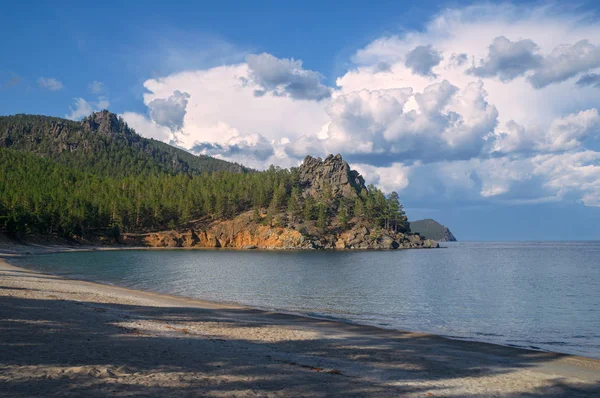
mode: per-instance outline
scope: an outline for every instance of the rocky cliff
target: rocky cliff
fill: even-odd
[[[184,230],[176,230],[138,234],[122,234],[119,239],[119,243],[134,246],[164,247],[201,248],[273,249],[297,250],[306,249],[398,249],[421,248],[438,248],[438,243],[413,234],[394,233],[358,224],[345,231],[330,230],[325,233],[318,233],[314,226],[307,223],[278,227],[270,226],[254,221],[252,211],[236,216],[233,220],[215,221],[203,227],[191,227]]]
[[[326,189],[330,189],[333,196],[356,197],[365,187],[365,182],[363,178],[357,171],[351,170],[347,162],[343,161],[342,157],[339,154],[335,156],[330,155],[324,159],[307,156],[303,163],[298,169],[303,196],[316,196]]]

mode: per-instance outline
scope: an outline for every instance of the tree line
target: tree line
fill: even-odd
[[[355,198],[335,197],[327,186],[318,197],[303,197],[297,169],[282,169],[274,166],[263,172],[243,173],[223,171],[193,175],[185,173],[176,174],[160,173],[131,175],[119,177],[105,176],[69,167],[51,160],[17,150],[0,148],[0,228],[11,236],[22,236],[33,233],[58,235],[69,237],[99,232],[117,235],[122,232],[138,232],[178,227],[193,220],[229,219],[243,212],[252,211],[256,221],[276,225],[301,222],[314,222],[317,227],[324,229],[333,223],[340,228],[347,228],[354,217],[388,230],[406,231],[406,217],[396,192],[387,195],[372,185],[366,188]]]

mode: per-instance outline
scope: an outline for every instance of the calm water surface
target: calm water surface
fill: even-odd
[[[600,242],[545,242],[539,243],[450,243],[442,250],[343,252],[186,251],[182,250],[89,252],[30,256],[10,261],[16,264],[47,272],[134,288],[216,301],[240,303],[261,308],[344,319],[349,321],[388,328],[435,333],[451,337],[600,357]]]

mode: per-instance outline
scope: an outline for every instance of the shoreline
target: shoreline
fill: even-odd
[[[105,391],[116,383],[123,387],[135,384],[141,393],[181,394],[192,381],[188,376],[199,372],[212,381],[200,388],[206,395],[213,395],[221,383],[244,384],[244,391],[252,391],[259,395],[276,396],[275,392],[284,391],[283,395],[323,396],[342,391],[351,395],[367,391],[374,396],[392,396],[400,394],[419,396],[449,396],[477,394],[530,394],[541,391],[545,395],[591,396],[600,393],[600,360],[542,351],[536,351],[487,343],[452,339],[441,336],[393,330],[358,324],[255,309],[247,306],[219,303],[60,277],[10,265],[0,256],[0,296],[2,301],[0,321],[8,332],[5,339],[23,352],[11,354],[10,350],[0,349],[0,386],[16,378],[23,381],[19,388],[32,389],[44,374],[57,381],[59,392],[75,382],[79,392]],[[64,316],[76,324],[80,341],[69,337],[70,329],[34,334],[37,324],[64,324]],[[201,370],[195,362],[183,358],[189,345],[195,346],[193,358],[204,358],[211,363],[217,358],[226,359],[227,366]],[[47,354],[50,358],[58,357],[68,343],[75,352],[58,360],[45,360],[38,349],[26,349],[33,339],[48,347]],[[153,346],[154,342],[162,349],[181,351],[166,365]],[[32,312],[36,322],[27,321],[27,328],[17,326],[23,312]],[[122,349],[130,349],[133,357],[124,357],[109,346],[117,340]],[[184,382],[173,384],[169,375],[176,363]],[[99,334],[112,343],[98,347],[88,339]],[[134,350],[138,339],[144,340],[144,353]],[[247,373],[248,366],[263,375],[258,379]],[[282,371],[287,382],[276,381]],[[143,377],[131,370],[142,367]],[[249,380],[242,383],[238,380],[242,374]],[[114,375],[98,377],[97,372]],[[274,385],[265,391],[264,383]],[[107,349],[106,355],[95,356]]]
[[[47,254],[65,252],[92,251],[129,250],[215,250],[238,251],[265,251],[292,252],[296,251],[307,252],[316,252],[325,251],[330,252],[357,251],[391,251],[434,249],[445,248],[434,240],[435,246],[423,246],[386,248],[382,247],[349,247],[339,248],[334,246],[330,247],[276,246],[258,246],[254,245],[236,246],[190,246],[182,245],[178,246],[140,245],[121,243],[102,244],[74,242],[70,242],[63,238],[44,236],[36,236],[31,240],[14,240],[0,234],[0,255],[16,255]],[[166,234],[174,231],[164,231],[130,235],[132,236]]]
[[[598,361],[600,370],[600,358],[582,355],[561,352],[512,344],[503,344],[499,342],[490,342],[460,337],[456,337],[421,331],[409,330],[357,322],[350,319],[331,316],[289,311],[282,309],[253,306],[237,302],[219,301],[214,301],[171,293],[163,293],[142,289],[135,289],[106,282],[41,271],[24,266],[12,264],[9,259],[3,259],[3,255],[0,251],[0,268],[3,261],[7,265],[42,275],[47,275],[63,279],[67,281],[81,282],[117,288],[132,293],[141,293],[155,295],[168,299],[180,299],[198,303],[207,306],[229,306],[241,309],[261,311],[265,313],[272,313],[299,317],[311,320],[317,320],[358,326],[371,327],[379,330],[392,331],[403,333],[412,333],[433,336],[451,341],[457,341],[478,343],[533,352],[539,352],[548,353]],[[31,254],[15,254],[8,257],[26,257],[38,255],[49,255],[62,253],[103,251],[138,250],[214,250],[237,251],[245,249],[229,248],[182,248],[178,247],[170,248],[144,247],[117,248],[119,247],[100,250],[89,248],[71,250],[58,248],[54,251],[50,251]],[[251,251],[262,251],[259,249]],[[263,251],[273,251],[267,249]]]
[[[416,333],[443,338],[449,340],[489,344],[502,347],[519,349],[534,352],[545,352],[600,361],[600,357],[587,356],[583,354],[555,351],[542,348],[491,341],[479,340],[467,337],[442,335],[438,333],[418,330],[410,330],[392,327],[387,327],[375,324],[363,323],[346,318],[300,312],[283,309],[254,306],[242,303],[225,301],[214,301],[171,293],[161,293],[150,290],[134,289],[107,282],[61,274],[47,272],[36,270],[34,266],[30,268],[22,265],[14,265],[7,259],[9,265],[37,273],[45,274],[73,281],[85,282],[124,289],[139,292],[162,295],[169,297],[201,302],[207,305],[228,305],[248,309],[312,319],[342,323],[404,333]],[[6,257],[26,257],[38,255],[49,255],[63,253],[106,251],[181,251],[236,251],[265,252],[318,252],[322,251],[333,252],[355,251],[350,249],[294,250],[266,249],[247,249],[231,247],[219,248],[193,247],[155,247],[143,246],[139,247],[129,246],[84,246],[80,247],[63,245],[34,245],[39,251],[33,253],[29,252],[23,252],[23,248],[31,246],[27,244],[20,244],[19,252],[7,254],[0,241],[0,262]],[[379,251],[392,252],[395,250],[375,249],[360,249],[356,251]],[[441,250],[448,248],[440,246]]]

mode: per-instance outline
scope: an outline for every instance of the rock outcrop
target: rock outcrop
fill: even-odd
[[[396,233],[389,231],[384,232],[377,230],[373,230],[365,226],[357,226],[348,231],[342,233],[336,241],[335,247],[339,249],[403,249],[426,248],[435,248],[439,247],[438,242],[432,240],[421,238],[420,236],[400,233]]]
[[[330,189],[333,196],[356,197],[365,186],[365,182],[363,178],[357,171],[351,170],[347,162],[346,163],[339,154],[335,156],[330,155],[324,159],[307,156],[303,163],[298,169],[303,196],[317,196],[326,189]]]
[[[301,216],[290,217],[286,212],[279,208],[280,214],[274,213],[272,208],[261,212],[248,211],[228,220],[217,220],[187,225],[185,229],[141,234],[124,234],[119,238],[122,244],[161,247],[234,248],[243,249],[387,249],[438,248],[438,243],[415,234],[405,233],[382,229],[374,222],[361,215],[342,222],[334,216],[330,217],[325,226],[319,224],[314,216],[306,219]],[[366,189],[364,179],[345,162],[340,155],[330,155],[324,159],[307,156],[298,170],[300,188],[304,198],[314,197],[334,210],[341,198],[358,198],[362,191]]]
[[[217,220],[187,225],[185,229],[141,234],[123,234],[120,239],[122,244],[162,247],[234,248],[243,249],[287,249],[291,250],[310,249],[379,249],[384,250],[395,249],[438,248],[438,242],[424,238],[416,234],[397,232],[404,229],[385,230],[376,222],[365,217],[364,214],[356,215],[342,222],[336,216],[330,216],[323,226],[314,216],[306,218],[297,214],[293,217],[280,208],[275,211],[270,208],[256,212],[248,211],[228,220]],[[302,165],[298,169],[299,183],[303,197],[314,197],[332,209],[338,208],[341,198],[355,199],[366,189],[364,179],[345,162],[340,155],[330,155],[324,159],[307,156]]]
[[[175,230],[140,234],[122,234],[118,242],[126,245],[156,247],[209,248],[266,249],[300,250],[309,249],[396,249],[437,248],[439,243],[414,235],[399,233],[385,232],[362,225],[357,225],[349,230],[341,232],[332,232],[316,235],[311,228],[294,226],[276,227],[264,225],[253,221],[252,212],[248,212],[236,217],[232,220],[216,221],[201,229],[192,228],[180,231]]]

